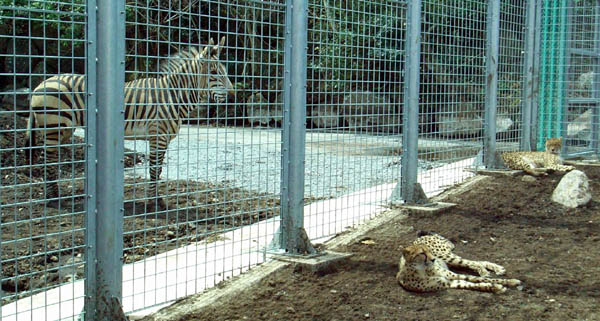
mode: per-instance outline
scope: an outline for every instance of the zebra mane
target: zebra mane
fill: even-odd
[[[198,48],[189,46],[191,47],[183,49],[176,53],[171,55],[166,58],[160,60],[159,65],[159,73],[168,73],[175,72],[181,66],[191,62],[192,59],[196,59],[194,58],[201,53]]]

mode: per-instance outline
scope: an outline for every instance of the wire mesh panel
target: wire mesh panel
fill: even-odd
[[[317,237],[331,235],[373,214],[371,209],[387,199],[400,178],[401,127],[404,38],[406,4],[402,1],[349,1],[328,0],[324,1],[309,1],[308,70],[307,95],[307,132],[305,193],[306,201],[311,204],[305,214],[305,223],[310,236]]]
[[[486,73],[486,37],[487,5],[485,1],[474,1],[466,0],[441,2],[437,1],[423,1],[422,17],[423,21],[422,40],[422,65],[420,95],[421,103],[419,125],[420,132],[419,145],[419,158],[428,162],[430,170],[419,175],[419,181],[426,190],[438,191],[465,178],[469,175],[462,170],[473,163],[473,157],[481,150],[484,120]]]
[[[522,0],[501,1],[500,16],[500,45],[498,79],[498,101],[496,117],[496,126],[498,146],[498,150],[519,149],[519,141],[523,127],[522,120],[523,88],[526,84],[523,79],[524,72],[525,38],[527,11],[526,1]]]
[[[82,0],[63,1],[0,1],[0,93],[1,97],[0,120],[0,178],[1,248],[0,267],[2,309],[0,315],[1,320],[26,320],[48,316],[59,319],[72,316],[81,310],[83,293],[75,284],[82,284],[81,280],[84,276],[84,227],[85,167],[87,146],[82,136],[75,133],[85,130],[85,106],[87,102],[86,51],[86,2]],[[52,289],[50,294],[40,293]]]
[[[138,0],[126,2],[126,51],[125,119],[126,153],[134,166],[125,172],[124,267],[123,303],[126,312],[169,301],[201,291],[264,260],[264,254],[257,251],[266,246],[275,232],[279,214],[281,162],[281,137],[284,23],[286,6],[284,1],[203,1],[199,2]]]
[[[548,53],[545,56],[545,67],[543,75],[547,82],[544,87],[543,94],[548,107],[540,106],[543,120],[540,135],[544,137],[563,136],[566,154],[574,155],[592,152],[598,154],[598,133],[600,88],[598,84],[600,32],[600,3],[596,1],[562,1],[554,5],[545,3],[544,14],[544,23],[545,36],[542,40],[542,46],[551,47],[550,41],[554,39],[557,47],[557,54],[553,56]]]

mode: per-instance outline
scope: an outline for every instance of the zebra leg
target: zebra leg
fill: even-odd
[[[46,183],[45,186],[45,196],[49,207],[57,208],[59,204],[59,200],[53,198],[57,198],[60,196],[58,183],[59,175],[59,166],[58,151],[58,147],[48,147],[45,151],[45,169],[46,173],[45,178]]]
[[[160,176],[162,172],[162,166],[166,149],[166,144],[169,144],[158,140],[151,140],[149,146],[150,144],[150,151],[149,160],[150,166],[149,170],[151,183],[150,184],[150,194],[156,198],[156,204],[158,208],[162,210],[166,209],[166,204],[162,196],[159,195],[158,187]],[[164,146],[164,148],[160,147]]]
[[[47,206],[57,208],[60,206],[60,191],[58,183],[60,172],[60,163],[65,161],[60,156],[61,148],[61,144],[70,140],[73,130],[69,128],[49,129],[45,127],[44,136],[44,141],[47,147],[45,149],[45,167],[46,173],[45,177],[46,183],[46,190],[45,192],[47,201]],[[71,124],[66,124],[66,126],[71,126]]]

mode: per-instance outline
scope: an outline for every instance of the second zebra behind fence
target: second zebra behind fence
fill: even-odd
[[[199,104],[211,102],[219,104],[225,103],[228,97],[235,94],[225,66],[219,61],[220,52],[226,43],[223,36],[217,45],[211,38],[208,45],[201,49],[191,48],[174,55],[161,71],[160,77],[138,79],[125,83],[125,140],[144,140],[149,142],[150,184],[150,195],[156,198],[157,205],[163,210],[166,206],[164,199],[159,195],[157,185],[161,173],[164,156],[169,144],[177,135],[182,122]],[[70,75],[53,76],[38,85],[32,93],[28,129],[29,136],[28,143],[35,147],[37,134],[41,133],[44,144],[47,169],[45,196],[51,206],[55,206],[60,195],[58,183],[59,169],[58,148],[72,137],[75,126],[85,126],[86,79],[84,75]],[[34,160],[34,148],[31,153],[25,153]]]

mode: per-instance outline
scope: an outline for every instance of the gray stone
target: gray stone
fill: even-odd
[[[589,141],[591,137],[591,127],[592,109],[590,108],[581,114],[567,125],[567,137],[573,139],[581,140],[585,141]]]
[[[530,183],[536,182],[536,178],[530,175],[524,175],[521,179],[523,182]]]
[[[340,127],[341,123],[340,107],[337,105],[314,105],[311,110],[311,119],[313,126],[321,128],[335,128]]]
[[[245,108],[245,114],[250,124],[254,125],[263,126],[267,126],[273,122],[276,123],[281,122],[282,115],[283,115],[280,103],[270,104],[266,98],[260,93],[255,93],[249,97],[246,103]]]
[[[360,91],[348,94],[344,96],[341,111],[345,124],[351,129],[355,129],[359,131],[392,132],[399,132],[401,124],[400,114],[396,105],[390,102],[386,96],[367,91]]]
[[[577,80],[575,86],[576,95],[583,97],[591,97],[591,93],[593,82],[595,75],[594,71],[590,71],[580,75]]]
[[[210,114],[209,105],[205,104],[199,104],[198,107],[191,111],[189,115],[188,116],[189,121],[192,123],[197,123],[199,122],[208,120],[209,117],[210,119]]]
[[[552,201],[553,201],[567,207],[573,208],[587,204],[591,200],[591,196],[589,184],[589,180],[585,173],[579,170],[574,170],[563,176],[563,177],[554,191],[552,195]]]
[[[460,104],[450,106],[436,115],[440,134],[449,137],[469,136],[478,135],[483,129],[483,114],[482,107],[477,104],[469,103],[458,103]],[[506,114],[499,113],[496,118],[496,133],[506,132],[513,128],[515,122]]]

